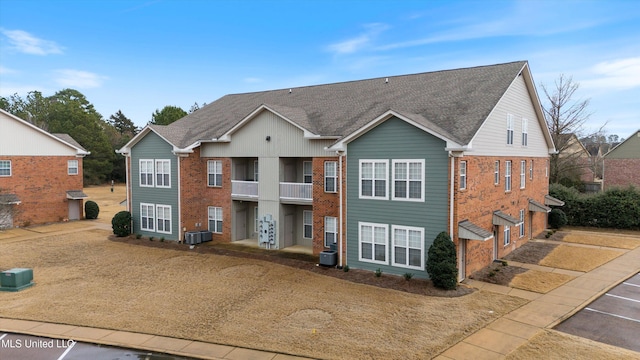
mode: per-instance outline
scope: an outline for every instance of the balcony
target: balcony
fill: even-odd
[[[309,183],[303,183],[281,182],[280,185],[280,200],[285,203],[300,204],[308,204],[312,203],[313,199],[313,185]]]
[[[232,180],[232,198],[237,199],[258,199],[258,181],[250,181]]]

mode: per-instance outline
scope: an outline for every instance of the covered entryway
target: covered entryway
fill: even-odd
[[[16,210],[16,206],[21,203],[17,195],[13,194],[0,194],[0,229],[12,228],[13,224],[14,214]]]
[[[88,197],[87,195],[80,190],[67,190],[68,210],[68,220],[79,220],[82,218],[83,210],[83,200]]]
[[[492,233],[473,223],[467,220],[465,220],[458,223],[458,261],[459,277],[458,281],[463,281],[466,277],[466,260],[467,242],[468,240],[485,241],[489,240],[495,236]]]

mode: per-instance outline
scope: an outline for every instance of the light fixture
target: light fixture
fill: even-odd
[[[271,139],[271,137],[270,136],[266,136],[266,140],[268,143]]]

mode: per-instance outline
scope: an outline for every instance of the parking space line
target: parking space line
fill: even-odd
[[[607,293],[606,296],[614,297],[620,299],[636,302],[640,303],[640,300],[634,299],[629,298],[620,296],[614,295]]]
[[[623,282],[624,285],[634,286],[636,287],[640,287],[640,285],[626,282]]]
[[[0,340],[1,340],[8,335],[7,334],[6,332],[5,335],[4,333],[1,337],[0,335]]]
[[[60,356],[57,360],[63,360],[67,354],[71,351],[71,349],[75,346],[76,342],[73,342],[72,344],[67,347],[67,348]]]
[[[640,323],[640,320],[627,317],[615,314],[602,311],[586,307],[585,310],[588,310],[594,312],[619,318],[636,322]]]

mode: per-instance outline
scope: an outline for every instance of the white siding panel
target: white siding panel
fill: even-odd
[[[261,156],[282,157],[311,157],[335,155],[323,149],[333,144],[336,140],[315,140],[305,139],[303,131],[269,111],[263,111],[235,132],[231,137],[231,143],[206,143],[202,145],[201,157],[257,157]],[[270,140],[265,139],[269,136]]]
[[[473,151],[469,155],[500,156],[509,156],[516,155],[520,156],[543,157],[548,156],[548,149],[539,120],[534,109],[533,103],[522,76],[519,76],[512,84],[473,139],[472,144]],[[507,145],[507,114],[513,114],[514,136],[513,145]],[[528,119],[528,146],[522,146],[522,118]]]
[[[69,146],[65,145],[59,141],[1,113],[0,114],[0,155],[27,156],[71,156],[76,155],[76,150]]]

